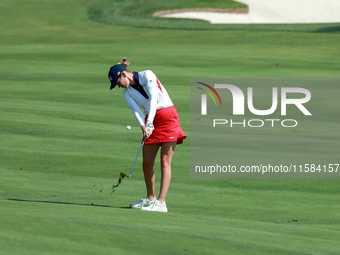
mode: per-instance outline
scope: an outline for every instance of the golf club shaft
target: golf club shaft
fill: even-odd
[[[147,137],[148,136],[145,136],[141,145],[138,152],[133,164],[131,170],[129,174],[129,177],[131,177],[134,166],[141,150]]]

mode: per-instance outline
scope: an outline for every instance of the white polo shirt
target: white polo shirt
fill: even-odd
[[[142,112],[139,107],[140,105],[144,110],[145,115],[149,115],[147,121],[153,122],[155,115],[157,110],[168,107],[173,106],[173,104],[167,92],[154,73],[149,70],[139,72],[134,72],[135,77],[136,85],[129,85],[129,87],[123,91],[123,95],[126,102],[128,106],[133,112],[140,126],[145,125],[144,116]]]

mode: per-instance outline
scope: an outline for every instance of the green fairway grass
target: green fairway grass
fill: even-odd
[[[190,78],[340,78],[339,33],[320,33],[264,31],[154,29],[105,24],[92,19],[88,10],[102,2],[91,0],[2,0],[0,7],[0,254],[221,254],[339,254],[340,224],[340,179],[190,179]],[[127,208],[130,203],[139,201],[145,193],[140,154],[130,180],[125,178],[114,194],[111,186],[117,183],[120,172],[129,173],[142,139],[141,130],[122,96],[123,89],[109,90],[108,69],[124,56],[131,61],[130,71],[152,70],[166,88],[179,113],[181,125],[188,137],[183,144],[176,147],[172,167],[172,180],[167,198],[169,213],[150,213]],[[316,112],[315,125],[332,118],[332,130],[337,130],[339,123],[337,114],[323,116]],[[338,134],[328,133],[324,136],[334,148],[339,148]],[[160,163],[158,157],[155,166],[157,192],[159,189]],[[339,92],[339,87],[323,88],[335,97]],[[340,104],[334,99],[324,103],[335,109]],[[312,102],[313,110],[317,110],[317,102]],[[128,124],[132,130],[125,130]],[[325,147],[328,141],[322,140]]]

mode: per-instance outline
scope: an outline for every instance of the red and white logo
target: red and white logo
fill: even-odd
[[[156,81],[158,85],[158,87],[163,94],[163,92],[161,86],[161,85],[158,79],[156,77]]]

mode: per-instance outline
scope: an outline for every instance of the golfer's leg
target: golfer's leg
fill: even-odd
[[[161,149],[161,180],[160,193],[158,199],[160,202],[164,202],[166,198],[167,192],[170,184],[171,178],[171,162],[172,158],[177,142],[169,142],[167,143],[163,143]]]
[[[143,167],[144,177],[146,185],[147,191],[147,196],[151,199],[155,197],[155,176],[154,171],[153,169],[155,160],[160,144],[145,144],[143,147]]]

